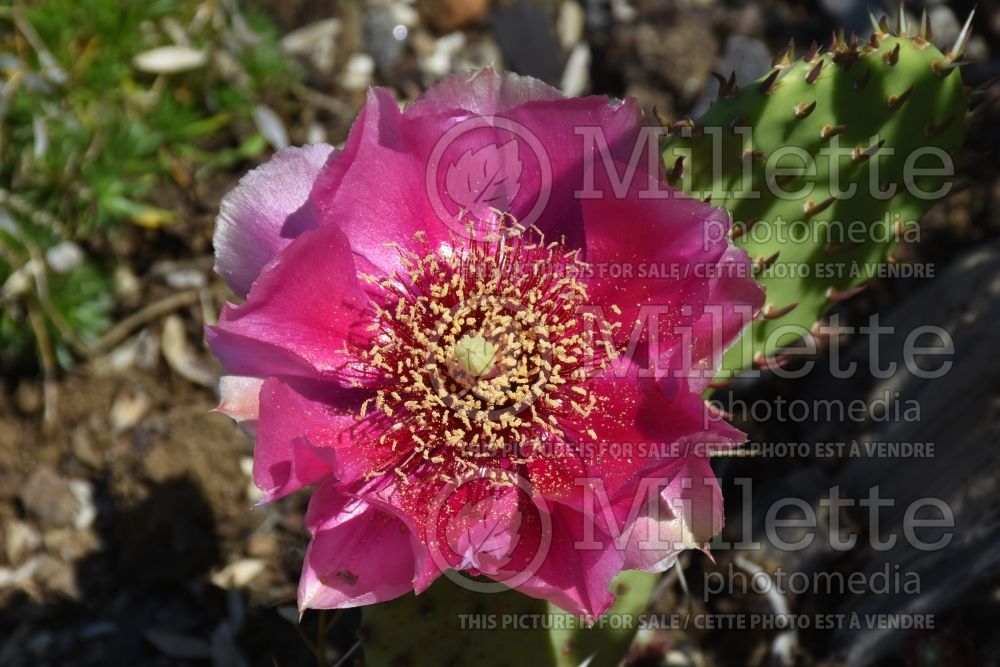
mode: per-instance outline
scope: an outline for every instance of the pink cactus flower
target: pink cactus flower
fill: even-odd
[[[568,99],[539,81],[487,71],[450,76],[402,111],[387,90],[373,89],[342,150],[323,145],[286,149],[247,175],[223,201],[215,237],[217,270],[244,303],[224,307],[218,325],[207,328],[207,342],[224,367],[220,407],[256,436],[253,478],[268,502],[315,484],[305,521],[312,536],[298,590],[301,609],[367,605],[425,589],[442,573],[469,572],[468,586],[494,580],[582,615],[600,616],[614,600],[609,583],[622,569],[664,570],[682,548],[702,546],[723,524],[720,490],[708,462],[709,451],[741,444],[744,435],[709,412],[700,396],[727,346],[762,305],[762,291],[750,276],[748,257],[729,242],[727,213],[669,190],[634,100],[614,103],[603,97]]]

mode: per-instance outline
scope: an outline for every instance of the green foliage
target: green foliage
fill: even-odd
[[[871,40],[861,45],[837,37],[826,51],[815,50],[793,63],[790,52],[778,58],[772,71],[741,91],[731,80],[723,83],[720,97],[701,119],[676,124],[662,155],[679,188],[725,207],[733,213],[735,242],[750,254],[758,277],[767,290],[767,303],[762,314],[723,359],[724,373],[777,362],[773,355],[802,338],[832,304],[850,296],[866,282],[881,273],[896,242],[916,240],[919,217],[944,194],[947,173],[966,133],[968,101],[955,61],[963,49],[969,26],[950,54],[944,54],[922,36],[911,37],[904,28],[898,36],[890,33],[884,19]],[[876,193],[890,188],[896,189],[890,197]]]
[[[267,145],[253,123],[253,109],[262,102],[278,103],[296,76],[281,52],[276,28],[261,16],[240,14],[230,3],[204,3],[191,0],[37,0],[15,8],[0,8],[0,214],[5,214],[9,233],[0,234],[0,285],[27,262],[61,241],[71,240],[85,250],[85,260],[67,276],[55,275],[41,259],[49,293],[32,288],[20,294],[3,294],[0,335],[5,365],[29,352],[29,345],[39,335],[37,318],[32,336],[29,315],[34,307],[44,314],[56,354],[63,363],[72,359],[65,345],[66,334],[83,341],[94,338],[108,323],[112,302],[107,275],[117,259],[108,254],[106,238],[131,225],[154,229],[174,222],[185,191],[210,173],[258,156]],[[203,64],[166,75],[139,70],[135,56],[178,41],[208,55]]]

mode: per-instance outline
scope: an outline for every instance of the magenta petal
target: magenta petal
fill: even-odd
[[[664,392],[664,383],[639,376],[640,368],[630,363],[621,367],[620,377],[610,368],[590,382],[589,392],[597,398],[597,408],[589,418],[588,425],[596,439],[588,433],[570,432],[570,437],[585,455],[574,458],[567,457],[541,458],[528,464],[532,479],[544,495],[580,509],[585,501],[583,479],[590,480],[585,486],[602,485],[596,493],[605,493],[613,501],[630,497],[640,488],[642,477],[660,475],[693,451],[705,452],[729,448],[744,441],[744,434],[724,422],[713,419],[700,396],[682,389],[671,393]]]
[[[735,246],[729,246],[717,264],[717,273],[709,282],[709,297],[704,303],[689,306],[695,321],[692,325],[693,345],[687,356],[692,371],[689,375],[690,389],[700,393],[715,376],[721,366],[722,354],[757,315],[764,303],[765,293],[761,285],[749,277],[750,261],[745,251]],[[664,360],[659,364],[676,367],[680,364]]]
[[[551,537],[546,558],[529,579],[515,588],[525,594],[545,599],[570,613],[595,618],[603,614],[614,601],[614,596],[609,590],[612,579],[621,571],[624,561],[624,552],[614,548],[583,549],[576,546],[576,542],[582,542],[589,536],[585,534],[584,522],[588,520],[584,515],[562,505],[554,504],[551,508]],[[598,528],[594,533],[610,541]]]
[[[386,89],[375,89],[369,92],[367,103],[352,127],[342,153],[328,163],[317,179],[310,197],[318,211],[321,223],[339,226],[348,238],[360,270],[380,274],[389,274],[400,265],[398,249],[393,244],[410,245],[418,231],[435,247],[437,243],[448,240],[448,229],[439,222],[429,204],[425,189],[426,161],[412,150],[397,102]]]
[[[319,455],[308,435],[328,431],[334,436],[347,430],[353,421],[351,415],[328,414],[320,407],[307,400],[279,379],[271,378],[264,382],[260,392],[260,417],[254,455],[253,478],[255,483],[264,493],[263,502],[268,502],[289,494],[306,485],[314,483],[333,473],[333,463]]]
[[[435,188],[444,208],[453,215],[469,207],[464,197],[455,194],[453,172],[457,170],[460,176],[467,176],[463,163],[475,163],[474,157],[492,150],[498,157],[490,162],[502,166],[496,178],[503,182],[504,193],[490,201],[525,225],[538,229],[550,240],[564,239],[569,249],[583,247],[583,235],[580,192],[588,162],[584,148],[589,139],[576,131],[580,128],[599,128],[612,159],[627,160],[639,139],[643,123],[640,109],[634,101],[611,104],[605,97],[590,97],[579,99],[536,99],[483,117],[460,109],[449,110],[443,105],[425,106],[420,113],[405,112],[402,128],[409,146],[429,164],[438,166],[428,187]]]
[[[227,374],[235,376],[251,376],[259,378],[276,375],[315,377],[317,370],[301,357],[278,345],[242,335],[236,334],[221,327],[209,325],[205,327],[205,341],[211,351],[219,360]]]
[[[370,434],[358,417],[361,404],[368,396],[367,392],[342,387],[334,383],[272,378],[268,378],[260,389],[260,411],[254,460],[254,481],[265,494],[266,503],[333,474],[342,483],[351,483],[384,465],[396,455],[387,446],[380,447],[368,441]]]
[[[252,365],[255,348],[261,355],[286,353],[289,373],[297,366],[291,363],[297,357],[320,373],[343,372],[353,358],[346,349],[353,330],[358,328],[368,300],[358,281],[349,245],[343,233],[334,226],[325,226],[301,235],[280,254],[280,259],[260,276],[245,303],[239,306],[227,306],[222,312],[216,335],[222,339],[215,346],[210,336],[209,341],[228,372],[246,375],[263,375],[280,374],[269,368],[261,373],[231,366],[237,363]]]
[[[310,146],[286,148],[275,154],[271,160],[245,175],[238,185],[222,199],[213,239],[216,255],[215,269],[237,295],[245,296],[264,267],[294,238],[286,227],[293,227],[298,233],[317,225],[316,211],[307,199],[314,180],[334,149],[325,143]]]
[[[627,197],[617,199],[602,169],[595,177],[597,189],[605,193],[604,198],[585,201],[583,209],[587,240],[587,258],[596,271],[589,285],[588,295],[607,310],[614,304],[621,310],[622,332],[629,332],[635,323],[643,331],[654,316],[660,323],[655,370],[659,373],[668,368],[672,378],[690,378],[689,390],[699,392],[714,376],[726,348],[759,311],[764,299],[763,289],[752,277],[751,264],[745,252],[733,245],[729,237],[730,219],[728,213],[669,189],[669,198],[641,198],[642,190],[667,189],[655,177],[638,172]],[[631,279],[615,278],[605,268],[631,271]],[[645,341],[636,358],[644,359]],[[655,361],[645,358],[644,366]]]
[[[507,563],[517,543],[521,517],[518,506],[519,493],[516,488],[497,494],[488,494],[478,501],[466,503],[447,519],[444,526],[445,540],[451,552],[460,556],[460,560],[453,567],[460,570],[472,569],[487,574],[494,574]]]
[[[412,590],[416,566],[410,531],[400,520],[362,500],[342,494],[330,483],[317,490],[310,502],[307,518],[313,538],[307,549],[298,592],[299,610],[341,608],[371,604],[396,598]]]

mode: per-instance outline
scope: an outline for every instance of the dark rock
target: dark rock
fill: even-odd
[[[493,31],[509,69],[520,74],[529,75],[550,83],[557,84],[562,71],[562,54],[553,28],[542,11],[533,5],[526,2],[517,2],[511,5],[497,9],[493,16]]]

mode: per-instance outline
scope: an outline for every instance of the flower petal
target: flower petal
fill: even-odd
[[[462,111],[478,115],[492,115],[503,112],[530,101],[564,99],[563,93],[537,79],[512,73],[499,73],[490,67],[482,70],[458,72],[445,77],[433,86],[405,110],[404,117],[411,118],[429,114],[438,114]]]
[[[389,444],[380,444],[377,435],[381,430],[360,419],[361,405],[371,395],[364,390],[342,387],[334,382],[321,382],[290,378],[286,379],[270,378],[264,382],[260,392],[260,414],[254,460],[254,481],[265,494],[264,502],[268,502],[332,475],[342,484],[350,484],[390,464],[398,455]]]
[[[409,245],[418,231],[434,246],[448,240],[448,229],[437,221],[428,201],[425,186],[426,163],[409,142],[398,105],[390,92],[384,89],[374,89],[369,92],[367,102],[352,127],[341,155],[330,162],[317,178],[310,197],[322,223],[338,226],[350,241],[359,270],[387,275],[400,266],[398,250],[394,244]]]
[[[753,279],[750,262],[745,252],[733,245],[729,237],[730,219],[726,211],[692,199],[660,183],[657,178],[638,170],[625,198],[616,197],[606,175],[595,176],[596,189],[604,193],[602,198],[585,201],[583,212],[587,239],[587,259],[594,271],[588,283],[588,297],[607,311],[621,311],[618,320],[623,324],[615,341],[618,346],[631,346],[633,359],[644,366],[691,379],[690,391],[700,392],[716,373],[724,350],[756,315],[765,300],[762,287]],[[669,193],[668,198],[643,198],[640,192],[658,190]],[[648,337],[653,320],[658,324],[656,346]]]
[[[622,551],[612,548],[586,549],[578,548],[577,544],[585,540],[584,523],[587,519],[581,513],[559,504],[554,504],[551,508],[550,539],[547,546],[548,551],[540,566],[528,580],[514,588],[530,596],[546,599],[569,613],[595,618],[603,614],[614,601],[614,595],[609,591],[612,579],[622,570],[625,556]],[[530,553],[539,544],[523,538],[519,547]],[[511,575],[507,573],[497,579],[501,581]]]
[[[546,449],[527,464],[532,482],[545,498],[583,510],[590,499],[589,493],[605,496],[613,503],[630,502],[635,493],[643,491],[643,477],[662,475],[678,466],[687,456],[731,448],[745,440],[744,434],[713,415],[699,395],[690,391],[683,379],[667,382],[641,376],[642,371],[627,359],[617,372],[612,366],[590,381],[588,390],[596,400],[596,407],[586,422],[587,432],[582,432],[571,424],[565,424],[568,442]]]
[[[347,350],[348,340],[360,325],[368,300],[357,279],[350,247],[344,234],[333,225],[304,233],[280,253],[279,259],[260,276],[244,304],[237,306],[228,305],[223,309],[218,326],[209,330],[223,332],[208,340],[229,373],[263,376],[280,373],[278,368],[263,365],[265,355],[273,356],[285,352],[288,373],[301,374],[302,360],[318,373],[342,373],[354,358]],[[259,350],[262,357],[260,372],[253,371],[254,353]],[[239,358],[240,349],[250,358]]]
[[[213,239],[216,255],[215,269],[235,293],[244,297],[265,266],[298,234],[317,225],[316,212],[308,198],[314,179],[335,149],[325,143],[307,146],[286,148],[275,154],[271,160],[245,175],[238,185],[222,199]]]
[[[703,548],[722,528],[724,519],[721,489],[706,457],[691,455],[653,502],[647,503],[642,513],[632,524],[625,554],[624,568],[658,572],[668,569],[682,550],[690,548]],[[628,518],[619,507],[617,520],[624,523]]]
[[[341,608],[371,604],[396,598],[412,590],[417,562],[409,529],[395,517],[357,498],[345,495],[328,483],[318,489],[310,501],[307,519],[313,538],[307,549],[298,592],[299,610]]]

